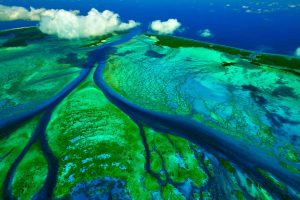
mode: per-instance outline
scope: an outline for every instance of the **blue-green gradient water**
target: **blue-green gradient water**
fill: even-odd
[[[177,18],[182,24],[183,29],[175,34],[185,37],[238,47],[252,50],[292,55],[300,45],[300,27],[299,23],[300,15],[300,4],[299,0],[266,0],[260,1],[252,0],[248,1],[244,0],[155,0],[60,0],[62,1],[46,0],[42,1],[36,0],[25,0],[1,0],[0,4],[8,5],[21,6],[28,8],[31,6],[37,8],[50,8],[75,9],[80,10],[83,15],[93,7],[101,11],[108,9],[117,13],[125,20],[132,19],[141,22],[143,30],[147,31],[150,22],[157,19],[164,20],[171,18]],[[0,29],[30,25],[35,25],[37,22],[30,22],[18,21],[16,22],[0,22]],[[214,37],[204,38],[200,37],[198,32],[205,29],[209,29]]]

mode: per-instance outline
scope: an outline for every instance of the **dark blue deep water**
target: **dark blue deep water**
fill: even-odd
[[[124,20],[132,19],[142,23],[143,31],[147,31],[150,22],[157,19],[164,20],[171,18],[177,18],[182,24],[183,30],[174,34],[176,35],[201,40],[247,49],[275,53],[293,55],[295,51],[300,45],[300,0],[233,0],[187,0],[62,0],[58,1],[52,0],[17,0],[0,0],[0,4],[9,5],[22,6],[28,8],[32,6],[36,8],[52,8],[75,9],[80,10],[83,15],[92,8],[96,8],[100,11],[107,9],[119,13],[123,21]],[[13,22],[0,22],[0,29],[16,27],[28,25],[35,25],[37,22],[30,22],[17,21]],[[209,29],[215,37],[203,38],[199,36],[198,30]]]

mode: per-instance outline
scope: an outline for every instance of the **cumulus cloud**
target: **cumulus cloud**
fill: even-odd
[[[45,33],[50,34],[54,34],[61,38],[68,38],[70,39],[75,38],[96,36],[103,35],[117,31],[124,31],[136,27],[138,23],[130,19],[128,23],[121,22],[119,15],[108,10],[100,12],[93,8],[88,12],[87,16],[80,16],[71,12],[63,10],[58,11],[54,17],[45,16],[41,18],[40,25],[40,30]]]
[[[295,52],[295,55],[299,57],[300,57],[300,47],[298,47]]]
[[[130,19],[127,23],[122,22],[119,15],[111,11],[107,10],[100,12],[94,8],[90,10],[86,16],[79,15],[79,11],[68,11],[61,9],[57,10],[53,9],[43,9],[45,8],[37,9],[31,8],[28,10],[22,7],[11,7],[0,5],[0,21],[25,20],[36,21],[40,21],[39,27],[42,32],[49,34],[56,35],[61,38],[71,39],[76,38],[82,38],[95,36],[99,36],[107,34],[118,31],[123,31],[128,30],[135,27],[140,24]]]
[[[198,33],[201,37],[205,38],[209,38],[214,36],[210,30],[209,29],[206,29],[198,31]]]
[[[40,21],[43,16],[53,17],[61,10],[52,9],[48,9],[48,10],[44,8],[36,9],[32,7],[29,10],[23,7],[13,6],[5,6],[0,4],[0,21],[10,21],[19,20],[36,21]],[[79,14],[79,11],[77,10],[73,10],[75,11],[68,11],[75,14]]]
[[[151,29],[159,34],[173,34],[181,25],[181,23],[176,19],[170,19],[166,21],[157,20],[153,21],[150,26],[151,26]]]

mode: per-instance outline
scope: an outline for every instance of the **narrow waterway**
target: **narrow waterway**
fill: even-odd
[[[200,146],[208,152],[212,154],[225,159],[236,164],[246,171],[249,176],[253,178],[271,193],[275,197],[281,199],[287,196],[293,199],[297,199],[295,191],[300,191],[300,177],[293,174],[281,166],[275,158],[267,155],[258,149],[254,149],[237,142],[226,136],[226,135],[193,120],[178,116],[173,116],[144,109],[128,101],[113,90],[103,79],[103,73],[107,56],[112,51],[114,46],[127,42],[141,32],[138,28],[124,35],[120,40],[103,45],[89,53],[89,59],[88,66],[83,67],[79,76],[65,88],[44,104],[38,106],[33,110],[16,117],[5,120],[0,122],[0,130],[4,130],[14,125],[28,120],[39,114],[44,113],[31,138],[26,146],[11,166],[5,180],[3,188],[4,199],[16,199],[12,193],[12,183],[16,170],[18,166],[29,150],[32,145],[39,142],[42,151],[48,163],[48,174],[42,188],[34,197],[34,199],[51,199],[53,191],[56,185],[58,169],[58,161],[55,157],[48,143],[45,132],[53,111],[59,103],[73,91],[88,76],[95,64],[99,64],[94,74],[94,80],[96,84],[110,101],[129,116],[138,125],[146,151],[146,169],[148,173],[157,178],[159,183],[163,184],[158,175],[151,172],[150,165],[150,155],[142,124],[144,124],[154,129],[162,132],[169,133],[185,138],[194,143]],[[287,185],[289,189],[288,193],[283,189],[273,183],[260,173],[259,169],[269,172],[282,182]]]
[[[45,181],[43,186],[39,192],[34,195],[34,199],[51,199],[53,191],[55,187],[57,179],[58,167],[58,160],[54,155],[48,143],[46,136],[46,129],[51,118],[52,113],[56,106],[63,101],[63,99],[69,95],[78,85],[84,81],[91,71],[94,66],[98,63],[102,63],[106,58],[108,54],[111,50],[113,46],[124,43],[128,41],[140,32],[140,29],[135,29],[126,34],[122,35],[121,39],[110,43],[105,44],[94,50],[88,53],[89,57],[88,61],[87,66],[83,66],[82,70],[79,76],[52,98],[46,102],[36,107],[35,109],[21,115],[0,122],[0,130],[6,135],[10,133],[5,134],[6,130],[13,126],[22,122],[27,121],[31,119],[39,114],[43,113],[39,123],[36,128],[29,141],[18,157],[16,159],[11,166],[6,176],[3,187],[3,199],[17,199],[12,192],[12,184],[17,168],[22,160],[28,152],[33,145],[39,143],[41,147],[42,152],[46,159],[48,164],[48,173]]]
[[[100,62],[94,76],[94,81],[111,102],[136,121],[142,122],[154,129],[162,132],[169,133],[185,138],[194,143],[200,146],[210,153],[224,158],[236,164],[246,171],[258,182],[272,194],[279,198],[283,198],[287,195],[285,190],[273,183],[259,172],[260,169],[270,173],[278,179],[288,186],[289,194],[288,195],[292,198],[297,198],[295,191],[300,191],[300,177],[283,168],[276,159],[259,150],[248,145],[242,144],[235,141],[224,134],[193,120],[177,116],[173,116],[144,109],[130,102],[113,90],[103,79],[103,73],[105,66],[105,62],[104,60]]]

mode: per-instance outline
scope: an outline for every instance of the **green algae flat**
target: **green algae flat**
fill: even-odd
[[[129,32],[102,38],[92,38],[84,40],[62,40],[49,36],[28,42],[27,46],[9,47],[1,47],[0,79],[5,86],[1,94],[1,104],[0,120],[21,115],[49,101],[72,85],[73,89],[62,98],[58,98],[39,112],[25,120],[17,123],[13,128],[1,127],[0,150],[0,180],[0,199],[13,196],[20,199],[41,198],[64,199],[96,198],[127,199],[217,199],[269,199],[299,197],[299,191],[290,191],[290,187],[264,169],[257,169],[258,175],[253,173],[229,158],[204,148],[183,137],[176,136],[163,127],[160,131],[152,124],[137,118],[124,107],[112,100],[108,93],[94,80],[98,78],[96,67],[103,62],[102,58],[108,44],[121,39]],[[215,129],[246,148],[261,149],[266,154],[279,161],[282,167],[298,177],[299,147],[296,134],[299,127],[299,78],[297,74],[297,59],[288,63],[289,58],[257,55],[254,62],[249,58],[253,52],[216,45],[194,42],[166,36],[138,35],[130,40],[107,50],[106,64],[103,74],[104,81],[121,97],[149,112],[156,112],[185,118]],[[13,34],[26,35],[35,29],[18,30]],[[28,148],[15,167],[13,164],[27,145]],[[261,177],[268,181],[266,185],[256,177]],[[75,80],[80,80],[77,85],[72,84]],[[81,76],[82,72],[86,72],[86,76]],[[48,192],[50,196],[41,196]],[[47,185],[51,190],[44,190]]]
[[[54,117],[50,123],[47,131],[50,145],[53,147],[56,155],[60,160],[60,166],[62,167],[59,171],[59,178],[55,194],[60,197],[68,194],[70,190],[78,184],[93,181],[96,177],[100,179],[109,176],[115,178],[126,178],[130,185],[129,187],[135,187],[134,182],[138,181],[140,175],[143,171],[142,146],[139,136],[138,129],[127,117],[107,101],[103,94],[94,85],[92,81],[88,79],[63,102],[54,113]],[[132,151],[124,151],[128,146],[131,146]],[[131,160],[134,165],[126,161]],[[130,172],[131,176],[127,173]]]
[[[18,167],[12,184],[13,189],[13,193],[14,195],[19,197],[19,199],[32,199],[34,194],[38,192],[42,187],[47,175],[48,165],[46,160],[43,156],[42,152],[40,148],[42,148],[37,144],[32,146]]]
[[[0,141],[0,153],[1,151],[0,158],[1,156],[0,169],[1,172],[0,177],[0,189],[3,188],[3,184],[5,179],[5,177],[8,172],[10,167],[15,160],[22,151],[29,140],[39,120],[39,117],[34,118],[34,119],[19,127],[20,128],[12,133],[11,133],[9,137],[1,136]],[[3,193],[2,189],[0,191],[1,199],[3,195]]]

